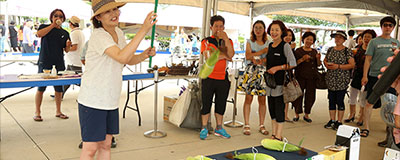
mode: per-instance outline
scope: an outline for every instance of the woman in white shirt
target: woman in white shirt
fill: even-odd
[[[119,127],[118,104],[120,98],[122,83],[122,71],[125,64],[132,65],[142,62],[147,58],[155,55],[155,49],[150,47],[139,55],[135,55],[138,46],[145,35],[155,23],[156,13],[150,12],[147,16],[141,28],[134,38],[127,44],[122,30],[118,28],[120,12],[119,8],[126,4],[110,0],[92,0],[93,17],[91,18],[94,28],[93,32],[88,42],[88,49],[87,49],[85,70],[82,77],[81,86],[78,98],[79,108],[79,116],[83,146],[80,159],[92,159],[97,152],[97,159],[111,159],[111,154],[110,150],[112,135],[119,133]]]

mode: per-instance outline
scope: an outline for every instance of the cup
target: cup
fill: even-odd
[[[43,73],[48,74],[52,73],[51,72],[51,70],[49,69],[43,69]]]
[[[257,64],[260,64],[261,62],[261,57],[259,56],[253,56],[254,59]]]
[[[62,22],[62,21],[58,19],[57,21],[56,19],[56,24],[60,26],[61,26]]]

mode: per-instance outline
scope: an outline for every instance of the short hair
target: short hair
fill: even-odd
[[[287,30],[286,32],[287,29],[283,22],[279,20],[274,20],[269,26],[267,30],[267,33],[270,35],[271,26],[275,24],[279,25],[280,28],[282,32],[281,38],[283,39],[287,34]]]
[[[12,25],[16,24],[14,23],[16,22],[12,20],[10,23]]]
[[[254,32],[254,28],[256,24],[261,24],[264,28],[263,36],[262,41],[265,43],[267,40],[267,33],[265,31],[266,26],[264,22],[261,20],[257,20],[253,25],[251,33],[251,41],[255,42],[256,40],[256,36]]]
[[[91,26],[91,23],[86,23],[86,26],[87,28]]]
[[[382,27],[385,22],[389,22],[393,24],[395,27],[396,23],[395,19],[391,16],[388,16],[383,18],[380,20],[380,27]]]
[[[294,42],[296,40],[295,35],[292,29],[287,29],[286,33],[289,32],[291,32],[292,36],[291,42]],[[286,34],[286,36],[287,36],[287,35]]]
[[[313,43],[315,43],[316,39],[316,34],[312,32],[308,31],[306,32],[302,35],[302,41],[304,44],[304,39],[310,36],[314,37],[313,38]]]
[[[57,11],[60,11],[62,13],[63,17],[63,23],[66,19],[66,17],[64,12],[60,9],[55,9],[50,13],[50,17],[49,18],[51,23],[53,23],[52,18]]]
[[[210,21],[210,25],[213,26],[213,24],[217,21],[222,21],[223,23],[224,24],[225,24],[225,20],[222,16],[218,15],[215,15],[211,17]]]
[[[355,35],[355,31],[353,30],[349,30],[348,32],[348,36],[354,36]]]
[[[103,27],[101,21],[97,20],[96,17],[93,17],[92,19],[92,23],[94,27],[94,28],[98,28]]]
[[[369,29],[367,30],[366,30],[361,33],[363,39],[364,37],[364,35],[367,34],[371,34],[372,36],[372,38],[376,38],[377,35],[375,31],[370,29]]]

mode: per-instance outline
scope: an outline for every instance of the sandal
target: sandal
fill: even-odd
[[[360,136],[363,137],[368,137],[369,135],[369,130],[367,129],[361,129],[361,131]]]
[[[251,135],[250,126],[248,125],[244,125],[243,130],[243,134],[246,135]],[[246,129],[247,128],[249,129]]]
[[[41,122],[43,121],[42,117],[40,116],[35,116],[33,117],[34,121]]]
[[[260,125],[259,128],[260,126],[259,132],[264,135],[268,135],[269,134],[268,130],[267,132],[264,125]]]
[[[274,135],[272,135],[271,139],[276,140],[282,141],[282,137],[281,139],[278,138]]]
[[[56,115],[54,116],[57,117],[61,119],[68,119],[69,117],[68,116],[61,113],[62,114]]]

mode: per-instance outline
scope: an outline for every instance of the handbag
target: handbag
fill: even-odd
[[[284,77],[283,94],[284,103],[287,103],[295,101],[298,98],[303,95],[303,93],[299,84],[297,80],[294,78],[293,73],[290,72],[292,71],[285,71],[286,75]]]
[[[317,70],[316,73],[316,88],[319,89],[327,89],[327,85],[325,77],[326,77],[326,71],[324,67],[322,65],[322,68]],[[321,72],[317,71],[320,70],[321,70]]]
[[[275,89],[277,85],[276,86],[275,76],[267,72],[265,72],[264,75],[264,79],[267,86],[273,89]]]

